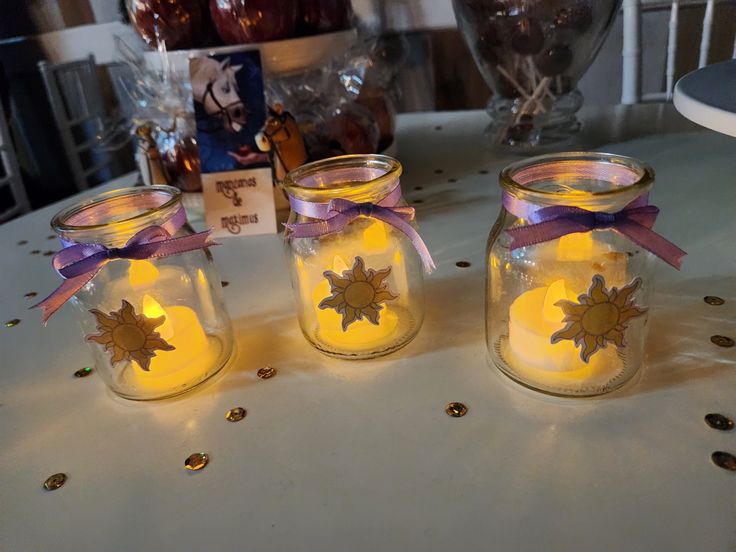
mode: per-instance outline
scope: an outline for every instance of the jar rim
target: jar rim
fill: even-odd
[[[51,227],[57,234],[106,230],[113,231],[118,228],[130,227],[130,224],[166,211],[180,203],[181,199],[181,191],[177,188],[165,185],[152,185],[150,186],[120,188],[100,193],[66,207],[57,212],[51,220]],[[111,201],[118,199],[146,195],[162,195],[161,203],[150,208],[137,210],[130,215],[107,222],[88,224],[70,224],[69,219],[79,214]]]
[[[655,173],[653,168],[639,159],[622,155],[602,152],[593,152],[573,151],[558,153],[546,154],[518,161],[508,165],[499,173],[499,181],[502,188],[516,196],[542,203],[551,204],[567,203],[571,201],[575,202],[585,199],[594,201],[625,198],[632,200],[647,192],[654,185]],[[635,174],[636,178],[632,182],[621,185],[615,183],[611,189],[596,191],[586,191],[582,193],[572,193],[555,190],[545,190],[532,187],[515,179],[520,172],[533,167],[575,161],[585,164],[595,164],[612,166],[627,169]]]
[[[377,190],[399,179],[403,171],[401,163],[397,160],[389,156],[378,154],[351,154],[323,159],[305,164],[289,172],[285,177],[283,183],[287,193],[299,196],[310,195],[327,192],[336,197],[350,194],[360,187],[368,186],[373,190]],[[340,180],[336,182],[328,182],[321,178],[315,178],[322,173],[333,172],[352,169],[358,169],[377,170],[383,172],[379,176],[362,180]]]

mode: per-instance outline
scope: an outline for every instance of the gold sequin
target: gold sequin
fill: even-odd
[[[468,411],[467,406],[462,403],[458,402],[452,402],[447,404],[445,408],[445,412],[452,417],[462,417],[466,415]]]
[[[703,301],[710,305],[715,306],[719,306],[724,304],[725,300],[719,297],[715,296],[705,296]]]
[[[726,452],[721,451],[717,451],[712,453],[711,458],[715,465],[726,470],[732,471],[736,471],[736,458],[733,454]]]
[[[712,343],[720,347],[728,348],[732,347],[736,344],[733,339],[729,337],[720,335],[713,335],[710,339]]]
[[[242,407],[237,407],[227,411],[225,419],[231,422],[237,422],[245,418],[247,413],[246,409]]]
[[[262,379],[268,379],[272,377],[276,374],[276,369],[272,367],[268,366],[267,367],[259,369],[257,373],[257,376]]]
[[[190,455],[185,461],[185,466],[187,470],[197,471],[203,469],[208,463],[209,458],[207,454],[202,452],[198,452]]]
[[[66,474],[62,473],[57,473],[47,478],[43,485],[45,490],[50,491],[58,489],[64,485],[68,478]]]
[[[715,413],[709,413],[704,418],[707,425],[712,428],[722,431],[729,431],[734,428],[734,424],[733,420],[721,414]]]

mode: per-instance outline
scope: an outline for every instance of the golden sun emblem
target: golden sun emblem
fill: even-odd
[[[155,350],[169,351],[176,349],[163,339],[153,330],[165,322],[166,317],[149,318],[141,314],[136,314],[131,304],[123,299],[121,310],[106,314],[96,309],[89,310],[97,318],[97,328],[100,334],[87,335],[86,339],[103,345],[106,351],[112,352],[111,365],[124,360],[135,360],[143,370],[148,371],[150,359],[156,355]]]
[[[379,312],[382,308],[381,303],[399,297],[390,292],[383,280],[388,277],[391,271],[391,267],[381,270],[365,269],[364,262],[361,257],[356,257],[353,268],[343,272],[341,277],[333,271],[325,271],[324,275],[331,287],[331,296],[324,299],[318,305],[320,309],[333,309],[342,315],[342,329],[346,332],[349,325],[358,320],[362,320],[364,316],[375,325],[379,325]]]
[[[551,343],[556,343],[562,340],[574,340],[576,347],[581,346],[580,357],[586,364],[593,354],[606,346],[607,342],[612,342],[618,347],[624,347],[624,333],[630,320],[644,314],[647,310],[635,306],[631,297],[639,288],[642,282],[641,278],[637,278],[620,290],[614,287],[610,291],[606,291],[604,278],[600,275],[594,275],[588,294],[579,295],[579,303],[565,300],[558,301],[554,304],[561,308],[565,315],[563,322],[567,323],[567,327],[551,335]]]

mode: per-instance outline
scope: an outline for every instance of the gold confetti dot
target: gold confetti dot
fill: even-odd
[[[445,412],[452,417],[462,417],[466,415],[468,411],[467,406],[462,403],[458,402],[452,402],[447,404],[445,408]]]
[[[705,416],[705,421],[708,426],[714,429],[722,431],[729,431],[734,428],[734,424],[733,420],[721,414],[715,413],[710,413]]]
[[[57,252],[52,250],[48,250],[43,253],[43,256],[51,256],[55,254]]]
[[[17,319],[12,319],[7,321],[4,323],[5,327],[10,328],[18,325],[21,321],[22,320],[15,318]]]
[[[207,454],[203,452],[198,452],[190,455],[185,461],[185,465],[186,469],[193,471],[197,471],[203,469],[208,463],[209,459]]]
[[[705,296],[704,299],[705,303],[715,306],[719,306],[724,304],[725,300],[719,297],[715,296]]]
[[[24,293],[24,298],[25,298],[29,299],[37,296],[37,292],[29,292],[25,294]]]
[[[29,242],[26,240],[21,240],[17,242],[18,247],[19,246],[25,245]]]
[[[245,408],[241,407],[237,407],[227,411],[225,419],[231,422],[236,422],[240,421],[246,417],[247,412]]]
[[[459,261],[455,263],[457,267],[462,268],[467,268],[471,266],[471,263],[467,261]]]
[[[79,378],[83,378],[88,376],[92,373],[93,369],[90,367],[84,367],[74,372],[74,377]]]
[[[720,347],[728,348],[732,347],[736,344],[733,339],[729,337],[721,335],[714,335],[710,338],[712,343]]]
[[[221,284],[223,288],[229,286],[229,281],[224,281],[224,279],[221,283]]]
[[[714,464],[719,467],[726,470],[732,471],[736,471],[736,458],[733,454],[726,452],[721,451],[717,451],[712,453],[711,458]]]
[[[31,251],[30,250],[30,254],[35,255],[42,253],[41,252],[40,250],[36,249]]]
[[[45,238],[48,240],[52,240],[57,238],[57,236],[55,235],[49,235]]]
[[[268,379],[272,377],[276,374],[276,369],[272,367],[268,366],[267,367],[259,369],[257,372],[257,376],[262,379]]]
[[[66,474],[62,473],[56,473],[47,478],[43,485],[45,490],[50,491],[58,489],[64,485],[68,478]]]

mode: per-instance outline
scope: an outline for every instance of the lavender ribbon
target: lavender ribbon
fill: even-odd
[[[539,209],[526,202],[504,193],[503,202],[507,210],[520,217],[535,221],[533,224],[505,230],[512,238],[510,246],[512,250],[556,239],[568,234],[591,231],[597,229],[611,229],[619,233],[638,245],[656,255],[679,271],[681,264],[681,258],[687,253],[651,229],[658,215],[659,209],[652,205],[647,205],[647,197],[640,197],[616,213],[595,212],[571,206],[554,206]]]
[[[408,237],[419,254],[425,271],[429,273],[436,268],[430,253],[421,237],[409,222],[415,219],[415,210],[411,207],[396,206],[402,195],[398,186],[389,195],[378,203],[357,203],[344,199],[334,199],[326,204],[311,204],[295,198],[289,198],[294,212],[322,220],[314,222],[287,224],[287,239],[302,238],[312,238],[342,231],[349,224],[360,216],[374,218],[392,226],[402,232]]]
[[[84,286],[93,279],[103,266],[111,261],[123,259],[136,260],[164,257],[207,247],[218,244],[207,240],[212,229],[195,234],[174,238],[164,226],[152,226],[137,232],[122,248],[108,248],[100,244],[75,244],[65,248],[54,255],[52,263],[54,268],[65,280],[54,292],[31,308],[41,307],[43,314],[42,320],[45,325],[50,317],[67,301]]]

